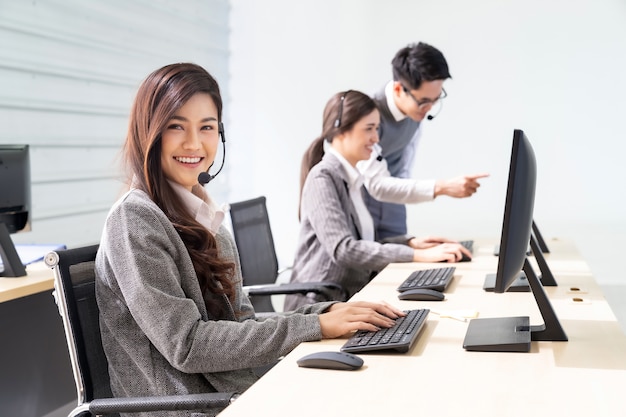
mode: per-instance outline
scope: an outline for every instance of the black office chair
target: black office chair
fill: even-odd
[[[272,295],[300,294],[315,293],[320,295],[326,300],[333,300],[346,301],[347,293],[343,287],[335,283],[329,282],[317,282],[276,284],[278,277],[285,270],[279,270],[277,258],[266,205],[266,198],[262,196],[256,198],[230,204],[230,215],[234,237],[240,256],[244,289],[257,312],[275,312],[271,299]]]
[[[222,410],[238,396],[234,393],[214,393],[151,397],[126,397],[114,398],[111,392],[107,361],[102,345],[99,324],[99,312],[95,296],[95,281],[94,262],[99,245],[83,247],[54,252],[50,252],[45,258],[46,264],[54,270],[55,280],[55,293],[59,310],[63,323],[77,390],[78,404],[68,416],[110,415],[115,416],[120,413],[192,410]]]

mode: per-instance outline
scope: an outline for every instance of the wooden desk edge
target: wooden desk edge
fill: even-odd
[[[39,262],[27,266],[27,276],[23,277],[11,278],[0,277],[0,303],[9,301],[35,294],[52,289],[54,286],[54,278],[52,270],[46,266],[43,262]]]

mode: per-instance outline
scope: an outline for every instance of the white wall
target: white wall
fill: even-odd
[[[203,0],[93,0],[88,2],[76,0],[49,0],[27,1],[0,0],[0,143],[30,143],[32,191],[32,230],[12,236],[17,243],[62,243],[71,247],[99,242],[105,216],[123,188],[118,167],[120,149],[125,137],[129,110],[139,83],[153,70],[171,62],[191,61],[203,65],[220,80],[228,78],[228,0],[213,0],[209,3]],[[212,190],[219,197],[225,196],[225,186],[216,180]]]
[[[435,202],[411,207],[409,230],[418,234],[440,234],[458,238],[499,237],[513,128],[524,129],[534,146],[540,168],[534,216],[545,238],[573,238],[601,283],[626,283],[619,261],[626,231],[621,191],[626,175],[622,160],[626,147],[622,124],[626,100],[626,3],[621,0],[479,0],[471,3],[463,0],[385,0],[264,0],[231,0],[231,98],[228,128],[231,202],[266,194],[279,257],[283,263],[291,262],[298,232],[297,210],[299,161],[304,150],[320,130],[323,105],[333,93],[350,88],[371,92],[381,87],[390,77],[390,59],[401,46],[421,40],[438,47],[447,57],[453,78],[445,84],[449,96],[438,119],[426,123],[415,170],[419,177],[447,177],[482,171],[491,173],[476,196],[465,200],[443,198]]]

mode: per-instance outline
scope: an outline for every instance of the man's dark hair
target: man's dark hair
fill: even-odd
[[[407,88],[411,90],[418,89],[424,81],[444,80],[451,77],[445,57],[439,50],[428,44],[421,42],[415,44],[411,44],[399,50],[392,60],[392,71],[394,81],[399,81]]]

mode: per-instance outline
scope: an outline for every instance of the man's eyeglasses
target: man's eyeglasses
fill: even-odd
[[[447,97],[447,92],[442,87],[442,92],[440,96],[434,100],[430,99],[426,99],[418,100],[411,92],[408,88],[401,84],[404,91],[406,93],[411,97],[421,111],[428,106],[432,106],[441,100]]]

